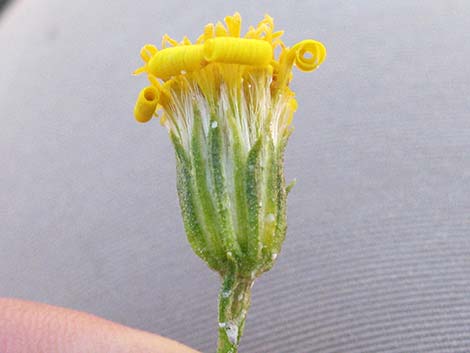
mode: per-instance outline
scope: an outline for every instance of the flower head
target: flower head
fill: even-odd
[[[247,112],[257,111],[263,103],[271,106],[280,105],[278,109],[288,104],[287,113],[276,119],[278,129],[283,130],[290,124],[290,118],[296,107],[294,94],[289,88],[293,65],[304,71],[316,70],[326,57],[326,50],[322,43],[312,40],[303,40],[289,49],[282,40],[283,31],[275,31],[273,19],[267,15],[256,27],[250,27],[246,34],[241,38],[241,15],[237,13],[225,18],[225,27],[220,21],[215,25],[211,23],[206,26],[194,45],[186,36],[180,43],[164,34],[160,51],[152,44],[145,45],[140,52],[145,65],[135,71],[135,74],[146,73],[150,82],[150,87],[157,93],[151,95],[150,105],[146,96],[141,93],[135,108],[135,117],[140,122],[146,122],[160,111],[162,124],[174,132],[180,120],[186,118],[180,112],[188,103],[187,96],[204,100],[204,105],[210,108],[227,98],[234,100],[245,99]],[[156,108],[153,112],[149,107]]]
[[[145,45],[140,53],[144,63],[134,74],[146,73],[151,84],[140,92],[134,111],[136,120],[146,122],[154,116],[160,116],[161,124],[167,127],[176,152],[177,168],[177,188],[186,232],[190,243],[196,253],[224,277],[219,306],[220,332],[219,352],[234,352],[241,334],[249,301],[249,292],[254,279],[271,268],[281,248],[286,232],[286,199],[289,188],[285,184],[283,169],[283,154],[290,133],[292,117],[297,107],[294,92],[289,88],[293,65],[303,71],[313,71],[325,60],[326,50],[322,43],[312,40],[304,40],[288,48],[281,39],[283,32],[274,30],[273,18],[267,16],[255,27],[250,27],[245,35],[241,37],[241,16],[237,13],[225,18],[225,23],[207,24],[194,45],[186,36],[180,43],[165,34],[160,50],[153,45]]]
[[[271,267],[280,249],[285,233],[285,211],[286,189],[283,174],[283,152],[291,131],[290,125],[297,106],[293,91],[289,88],[293,65],[304,71],[312,71],[319,67],[326,55],[325,47],[318,41],[304,40],[288,48],[281,39],[283,31],[275,31],[273,20],[268,14],[256,27],[250,27],[245,35],[241,37],[241,16],[237,13],[225,18],[225,23],[207,24],[194,45],[186,36],[180,43],[164,34],[160,51],[152,44],[145,45],[140,52],[144,64],[134,74],[146,73],[151,84],[140,92],[134,111],[137,121],[144,122],[159,114],[161,123],[168,128],[176,150],[178,173],[178,189],[185,227],[194,250],[214,269],[223,273],[232,263],[243,276],[255,276]]]

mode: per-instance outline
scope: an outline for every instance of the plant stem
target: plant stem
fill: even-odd
[[[250,304],[251,290],[253,279],[249,278],[241,278],[237,276],[235,272],[230,271],[223,276],[223,281],[219,296],[219,325],[218,348],[217,353],[237,353],[239,344],[243,331],[247,312]]]

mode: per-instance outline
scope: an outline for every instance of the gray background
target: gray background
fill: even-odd
[[[216,338],[216,297],[220,280],[191,251],[184,234],[176,198],[174,155],[166,131],[155,121],[146,125],[135,124],[132,115],[133,101],[146,79],[129,75],[140,64],[139,49],[146,42],[158,43],[165,32],[178,39],[187,34],[194,40],[205,24],[240,10],[245,26],[257,23],[267,11],[274,17],[278,27],[286,30],[285,41],[291,44],[308,37],[323,41],[328,49],[328,59],[315,73],[295,72],[294,86],[300,106],[295,119],[296,130],[287,149],[286,168],[288,179],[299,179],[289,198],[289,231],[283,250],[274,269],[257,281],[241,351],[258,353],[363,352],[470,352],[470,3],[466,1],[329,1],[83,1],[44,0],[13,2],[1,16],[0,27],[0,296],[13,296],[87,311],[124,324],[169,336],[204,352],[213,352]]]

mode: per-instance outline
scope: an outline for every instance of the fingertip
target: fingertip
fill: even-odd
[[[77,311],[44,304],[9,298],[0,298],[0,353],[35,353],[50,352],[73,353],[100,353],[104,352],[123,353],[199,353],[184,345],[169,339],[146,332],[130,328],[93,315]]]

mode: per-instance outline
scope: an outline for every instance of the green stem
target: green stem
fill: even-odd
[[[247,312],[250,304],[251,290],[253,279],[249,278],[239,278],[235,271],[230,271],[223,275],[223,282],[219,296],[219,325],[218,348],[217,353],[237,353],[239,344],[243,331]]]

